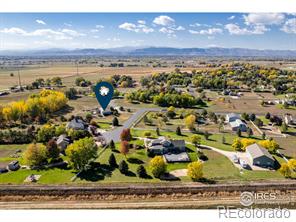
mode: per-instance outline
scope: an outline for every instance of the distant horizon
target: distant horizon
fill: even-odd
[[[145,48],[149,47],[184,48],[236,48],[262,50],[296,50],[296,13],[0,13],[0,51],[7,50],[43,50],[55,48],[60,48],[69,50],[90,48],[95,49],[105,49],[127,47],[136,47]]]
[[[216,46],[202,47],[183,47],[163,46],[117,46],[119,47],[97,48],[90,47],[82,48],[64,48],[60,47],[44,48],[36,48],[16,49],[1,49],[0,47],[0,51],[38,51],[57,50],[66,50],[70,51],[79,50],[83,50],[87,49],[98,50],[102,49],[103,50],[108,50],[125,48],[138,49],[156,48],[160,48],[183,49],[216,49],[214,48],[221,49],[236,49],[249,50],[268,51],[296,51],[296,49],[276,49],[264,48],[260,49],[256,48],[252,48],[234,47],[220,47]]]

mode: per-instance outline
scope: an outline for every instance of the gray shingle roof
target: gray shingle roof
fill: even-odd
[[[256,143],[253,144],[246,147],[246,151],[250,154],[253,159],[257,158],[258,157],[265,156],[271,159],[273,159],[273,156],[269,153],[267,149],[264,148]]]

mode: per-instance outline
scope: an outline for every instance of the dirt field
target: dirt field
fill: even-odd
[[[237,113],[253,113],[257,114],[264,115],[268,112],[269,112],[273,115],[283,115],[286,113],[291,113],[292,115],[296,115],[296,110],[290,109],[281,109],[279,108],[275,105],[268,105],[262,106],[261,103],[262,100],[266,101],[269,100],[276,100],[277,98],[270,93],[259,94],[251,92],[250,93],[246,93],[241,97],[237,99],[229,97],[225,97],[225,101],[221,101],[218,99],[213,100],[212,105],[209,109],[210,110],[217,113],[228,113],[232,112]]]
[[[43,79],[51,78],[57,76],[63,78],[63,83],[68,86],[71,86],[75,84],[75,80],[77,77],[77,69],[74,64],[70,64],[64,65],[55,64],[51,66],[45,66],[37,67],[35,66],[26,68],[20,71],[21,79],[21,83],[24,85],[29,84],[38,78],[45,78]],[[80,66],[78,71],[79,75],[91,81],[95,81],[101,78],[107,78],[115,74],[123,75],[124,74],[133,76],[137,81],[142,76],[150,74],[157,72],[167,72],[171,71],[175,69],[174,67],[161,68],[143,67],[125,67],[121,68],[103,67],[92,66],[88,65],[89,66]],[[0,70],[0,90],[6,89],[11,86],[18,85],[18,79],[17,70]],[[180,69],[186,71],[190,71],[193,69],[191,68]],[[10,73],[15,73],[11,78]]]

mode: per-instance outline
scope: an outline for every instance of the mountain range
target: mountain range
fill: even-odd
[[[296,58],[296,50],[268,50],[270,49],[263,50],[243,48],[221,48],[217,47],[207,48],[184,48],[162,47],[146,47],[142,48],[132,47],[119,47],[121,48],[98,49],[93,48],[73,49],[64,49],[54,48],[50,49],[30,50],[0,50],[0,55],[5,56],[202,56],[208,57],[215,56],[220,57],[224,56],[231,57],[289,57]]]

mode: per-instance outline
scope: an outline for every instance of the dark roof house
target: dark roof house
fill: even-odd
[[[256,143],[246,147],[246,152],[248,155],[252,164],[257,166],[264,167],[274,167],[275,163],[273,156],[268,152],[269,151]]]

